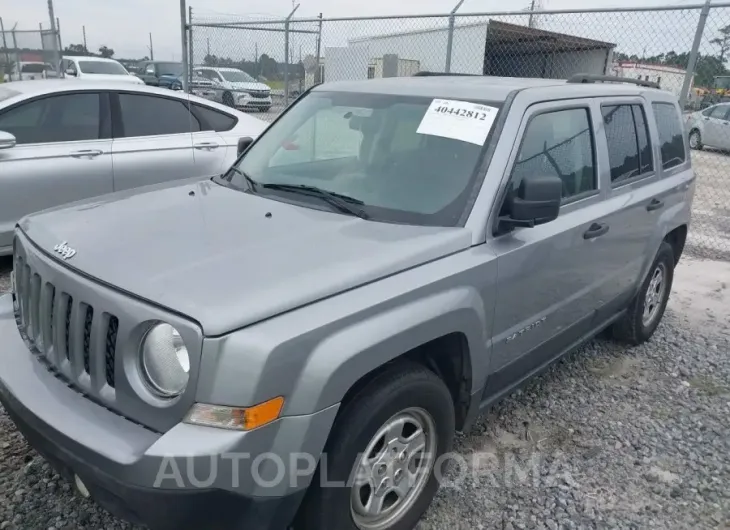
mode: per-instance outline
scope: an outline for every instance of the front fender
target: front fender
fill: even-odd
[[[470,355],[472,393],[484,385],[489,367],[489,335],[491,331],[496,277],[496,262],[485,245],[411,270],[297,309],[219,338],[205,338],[196,400],[200,402],[234,406],[250,406],[281,395],[286,399],[282,415],[291,416],[312,414],[338,403],[358,380],[397,357],[425,343],[452,333],[461,333],[466,339]]]

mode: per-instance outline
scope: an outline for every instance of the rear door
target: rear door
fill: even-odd
[[[11,245],[14,224],[24,215],[47,208],[113,191],[109,101],[107,93],[80,92],[52,95],[21,102],[0,112],[0,129],[15,135],[18,144],[13,148],[0,150],[0,248]]]
[[[521,127],[521,139],[511,164],[509,188],[513,193],[527,175],[552,175],[560,177],[563,182],[563,204],[557,220],[531,228],[518,228],[494,238],[491,243],[498,256],[498,278],[493,337],[492,375],[486,392],[493,395],[510,386],[558,354],[592,330],[595,312],[600,303],[600,293],[607,267],[603,264],[610,253],[604,238],[609,229],[604,217],[594,130],[601,125],[596,106],[584,100],[536,104],[527,111]]]
[[[120,92],[115,94],[114,105],[116,117],[114,124],[114,138],[112,146],[112,152],[114,167],[114,190],[123,190],[173,180],[189,178],[203,174],[200,167],[196,167],[193,152],[193,132],[200,132],[200,124],[197,118],[190,113],[187,101],[182,99],[148,94]]]
[[[611,250],[605,257],[604,270],[606,276],[601,293],[602,304],[599,317],[609,318],[614,313],[625,306],[634,294],[634,287],[641,274],[663,199],[657,187],[659,178],[653,148],[656,132],[652,130],[648,117],[650,113],[645,101],[642,97],[625,98],[606,98],[600,101],[601,116],[603,124],[597,135],[599,148],[608,161],[606,175],[607,205],[611,211],[605,219],[610,228],[604,239]]]
[[[193,154],[196,167],[200,175],[206,176],[219,174],[226,169],[235,161],[237,154],[237,139],[235,144],[227,145],[226,138],[221,135],[232,130],[238,122],[238,118],[229,114],[195,102],[191,107],[191,111],[198,120],[201,126],[201,131],[193,133]]]
[[[720,104],[713,108],[706,120],[704,129],[705,133],[702,140],[707,146],[723,149],[730,149],[730,123],[727,118],[730,105],[724,104]]]

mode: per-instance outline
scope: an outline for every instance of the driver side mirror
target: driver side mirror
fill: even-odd
[[[15,147],[16,143],[17,143],[16,138],[13,134],[4,131],[0,131],[0,149],[7,149]]]
[[[237,155],[239,156],[243,154],[253,142],[253,138],[249,137],[241,137],[238,142]]]
[[[76,75],[77,75],[75,70],[69,68],[65,70],[65,74],[69,76],[76,77]]]
[[[533,227],[540,224],[544,224],[554,220],[558,217],[562,199],[563,182],[558,176],[530,176],[523,179],[516,193],[508,199],[508,211],[506,216],[499,219],[507,226]]]

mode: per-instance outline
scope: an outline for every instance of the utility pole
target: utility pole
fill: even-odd
[[[83,37],[83,41],[84,49],[88,52],[87,40],[85,26],[82,26]]]
[[[210,38],[207,38],[207,55],[210,56]]]
[[[529,28],[533,28],[533,19],[535,8],[535,4],[536,0],[532,0],[531,3],[530,10],[530,14],[529,18],[528,25]]]
[[[5,62],[7,70],[8,80],[12,81],[11,74],[10,62],[8,45],[7,44],[5,32],[3,22],[0,16],[0,33],[2,36],[2,43],[5,50]]]
[[[150,60],[154,60],[153,41],[152,37],[152,33],[150,31],[149,36],[149,46],[150,56]]]
[[[258,42],[256,42],[255,45],[255,55],[254,59],[255,67],[256,78],[258,78],[261,74],[260,72],[258,46]]]
[[[58,33],[55,14],[54,13],[53,0],[48,0],[48,7],[51,29],[53,36],[53,50],[52,48],[54,65],[58,72],[61,63],[60,56],[61,50],[59,50],[58,44],[60,41]]]

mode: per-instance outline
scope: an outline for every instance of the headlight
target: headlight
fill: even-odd
[[[143,374],[148,384],[155,393],[162,397],[171,398],[180,395],[186,387],[189,379],[190,363],[189,354],[180,334],[172,325],[161,323],[151,328],[142,341],[141,361]]]

